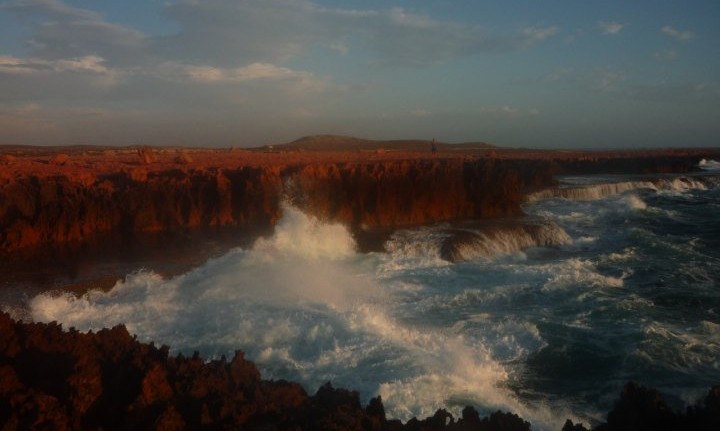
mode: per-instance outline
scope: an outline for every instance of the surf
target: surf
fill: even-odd
[[[122,323],[141,340],[170,345],[174,353],[199,351],[204,357],[215,358],[243,349],[267,378],[294,380],[312,392],[326,382],[358,390],[364,401],[381,394],[389,417],[405,420],[446,408],[457,416],[467,403],[486,414],[498,409],[515,412],[541,429],[560,429],[566,418],[588,422],[602,419],[599,412],[609,410],[618,390],[631,378],[692,402],[690,396],[720,379],[720,365],[706,359],[716,354],[719,300],[715,287],[719,279],[718,188],[707,178],[678,179],[669,177],[648,184],[633,178],[614,178],[615,187],[598,186],[608,178],[579,177],[565,180],[565,186],[582,190],[526,202],[524,218],[493,221],[463,221],[397,230],[385,242],[383,252],[360,252],[351,232],[342,225],[324,222],[286,203],[273,233],[177,276],[163,277],[149,269],[131,273],[109,290],[92,290],[82,295],[51,291],[28,299],[25,312],[33,321],[60,321],[67,329],[94,330]]]

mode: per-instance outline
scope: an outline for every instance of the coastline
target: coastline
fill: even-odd
[[[514,152],[516,158],[454,153],[447,156],[422,153],[387,154],[371,152],[370,160],[342,161],[343,152],[258,153],[254,161],[242,166],[226,157],[224,167],[208,166],[206,162],[217,156],[219,150],[208,150],[209,160],[197,155],[183,162],[176,160],[183,151],[154,149],[159,158],[146,164],[139,159],[139,152],[127,153],[126,165],[106,171],[78,168],[70,159],[59,165],[51,162],[58,154],[34,155],[25,166],[45,165],[47,170],[14,171],[15,176],[2,182],[3,186],[23,184],[37,187],[24,188],[37,209],[51,212],[34,214],[34,220],[52,220],[52,214],[59,214],[57,202],[68,197],[88,197],[87,203],[99,202],[113,210],[108,200],[96,200],[92,192],[102,179],[121,178],[115,185],[126,185],[127,195],[115,191],[114,197],[144,197],[155,203],[173,195],[169,205],[155,205],[145,220],[168,222],[151,224],[146,228],[123,224],[117,229],[95,232],[91,228],[85,236],[68,239],[67,232],[79,232],[73,219],[66,220],[65,236],[39,235],[40,243],[9,251],[0,270],[10,275],[12,288],[22,291],[27,282],[11,261],[25,263],[25,275],[39,278],[42,290],[60,289],[82,295],[89,287],[108,289],[119,279],[151,261],[155,270],[164,275],[180,274],[233,247],[250,245],[256,238],[272,232],[274,222],[282,213],[269,211],[267,223],[243,223],[251,218],[236,217],[231,203],[237,196],[250,207],[282,211],[282,198],[290,198],[294,205],[323,220],[343,222],[351,228],[356,239],[365,235],[366,241],[357,241],[359,249],[372,249],[382,243],[382,237],[396,228],[467,219],[490,219],[521,216],[520,207],[530,194],[555,185],[554,175],[592,173],[639,173],[651,177],[658,174],[692,172],[701,158],[718,158],[713,149],[679,154],[668,150],[632,155],[592,155],[531,159]],[[244,187],[230,187],[230,214],[219,211],[222,194],[215,189],[215,200],[208,199],[219,177],[247,180],[236,173],[241,169],[252,169],[258,182],[246,181]],[[290,165],[269,162],[290,159],[294,155],[303,162]],[[469,204],[454,206],[449,213],[443,199]],[[399,197],[408,199],[410,206],[398,207],[393,201]],[[208,218],[185,216],[196,211],[214,216]],[[154,189],[154,194],[132,194],[144,188]],[[446,421],[444,413],[437,413],[437,423]],[[640,391],[653,399],[660,399],[656,393]],[[23,167],[16,157],[8,166]],[[432,418],[426,421],[426,429],[434,429]],[[75,162],[89,156],[86,149]],[[164,164],[161,157],[176,157]],[[459,422],[451,422],[459,429],[466,429]],[[213,223],[225,217],[227,224]],[[32,267],[39,262],[42,268],[34,271]],[[190,202],[188,209],[177,202]],[[388,425],[377,429],[397,429]],[[131,203],[124,202],[125,208],[132,208]],[[5,209],[3,215],[14,213]]]
[[[232,359],[205,361],[196,353],[192,357],[170,356],[168,347],[139,343],[122,325],[86,334],[54,324],[16,322],[0,312],[0,332],[5,335],[0,343],[0,420],[7,429],[146,429],[165,430],[188,429],[254,429],[443,430],[528,431],[532,425],[511,412],[497,411],[484,418],[471,406],[465,407],[459,419],[442,409],[429,418],[414,418],[406,422],[386,418],[381,397],[371,399],[366,407],[360,404],[358,392],[335,388],[328,382],[312,396],[295,382],[264,380],[254,364],[237,351]],[[669,430],[674,429],[714,430],[720,420],[720,386],[712,387],[704,398],[684,412],[675,412],[667,405],[658,392],[630,382],[624,388],[606,421],[591,428],[600,431],[639,429]],[[567,420],[562,431],[588,431],[583,425]]]
[[[390,144],[369,141],[342,149],[308,140],[295,144],[259,149],[212,149],[78,146],[74,147],[46,147],[0,146],[0,272],[6,275],[0,282],[0,294],[5,302],[16,303],[29,294],[50,290],[62,290],[82,294],[90,288],[109,289],[126,275],[148,266],[164,277],[180,274],[236,247],[247,247],[260,237],[269,235],[280,218],[284,199],[320,220],[343,223],[350,228],[360,251],[382,251],[384,243],[395,229],[443,222],[522,217],[521,206],[532,193],[555,187],[555,175],[590,174],[661,174],[694,172],[700,159],[720,159],[720,149],[665,149],[634,151],[548,151],[443,145],[436,153],[421,150],[425,142],[404,142],[397,150]]]
[[[0,256],[22,256],[26,261],[48,246],[89,244],[99,237],[127,237],[161,233],[186,234],[204,228],[232,228],[248,232],[269,231],[281,216],[281,201],[286,200],[320,219],[347,224],[355,234],[460,219],[481,219],[523,215],[521,207],[528,193],[555,186],[555,174],[633,174],[681,173],[694,171],[702,158],[720,157],[719,149],[699,149],[598,152],[491,149],[442,150],[437,152],[370,150],[364,149],[325,151],[288,147],[262,150],[153,148],[57,147],[0,147]]]

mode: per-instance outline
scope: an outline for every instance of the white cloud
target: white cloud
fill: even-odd
[[[38,13],[46,15],[55,18],[67,18],[89,20],[100,20],[100,15],[92,11],[76,8],[69,6],[59,0],[13,0],[0,4],[0,9]]]
[[[328,46],[331,50],[336,52],[339,54],[344,56],[348,54],[349,50],[348,46],[346,44],[339,42],[333,42],[328,45]]]
[[[231,75],[233,79],[242,80],[269,79],[282,79],[307,78],[313,75],[308,73],[295,71],[288,68],[275,66],[275,65],[267,63],[253,63],[247,66],[235,69]]]
[[[439,20],[400,8],[361,11],[338,8],[321,7],[315,3],[304,0],[253,0],[241,2],[226,0],[210,0],[202,2],[182,1],[168,7],[168,14],[180,23],[181,29],[177,34],[157,41],[158,48],[165,56],[182,57],[187,61],[227,67],[249,62],[280,64],[300,55],[313,47],[324,46],[345,54],[350,43],[372,53],[374,62],[387,65],[417,65],[434,64],[484,52],[506,51],[526,48],[556,33],[558,27],[528,28],[504,34],[496,34],[481,27],[457,22]]]
[[[9,56],[0,56],[0,74],[17,75],[24,75],[41,74],[45,76],[55,73],[89,73],[107,78],[104,84],[113,84],[118,75],[117,72],[108,68],[103,63],[106,61],[101,57],[94,55],[89,55],[84,57],[55,60],[45,60],[38,58],[25,59]]]
[[[110,73],[109,69],[103,65],[104,59],[98,56],[86,56],[81,58],[65,60],[58,60],[54,62],[55,68],[59,71],[88,71],[103,74]]]
[[[686,41],[694,38],[694,33],[687,31],[681,31],[674,28],[668,25],[662,27],[661,32],[670,37],[680,41]]]
[[[606,22],[602,21],[598,23],[598,26],[602,32],[602,33],[606,34],[615,35],[620,33],[624,27],[624,24],[616,22]]]
[[[18,0],[2,4],[0,8],[14,12],[23,18],[30,26],[32,37],[26,42],[30,48],[32,57],[50,60],[91,56],[101,56],[110,64],[139,64],[146,60],[149,38],[140,31],[105,21],[103,17],[95,12],[70,6],[58,0]],[[41,21],[35,20],[41,16]]]
[[[28,17],[43,16],[49,19],[32,26],[32,56],[47,59],[57,59],[102,56],[110,66],[143,67],[150,63],[180,62],[227,68],[256,63],[283,64],[316,47],[323,47],[345,54],[351,45],[372,56],[372,62],[389,65],[420,65],[435,64],[485,52],[509,51],[527,48],[559,32],[557,26],[530,27],[504,33],[492,32],[479,26],[436,19],[400,8],[373,10],[357,10],[323,7],[309,0],[248,0],[240,2],[232,0],[182,0],[168,4],[165,9],[168,16],[179,24],[179,30],[173,35],[151,37],[131,28],[108,22],[99,14],[84,9],[74,8],[58,0],[18,0],[2,5],[6,9]]]
[[[549,37],[554,35],[558,32],[558,28],[555,26],[548,27],[539,28],[535,27],[529,27],[522,30],[522,33],[527,37],[527,41],[541,41]]]
[[[221,68],[206,66],[179,66],[184,70],[184,74],[196,82],[215,83],[242,82],[263,80],[264,81],[294,81],[300,83],[308,89],[314,88],[319,90],[323,85],[323,80],[316,78],[312,73],[294,70],[267,63],[251,63],[253,64],[237,68]]]
[[[616,93],[620,91],[628,78],[627,74],[623,72],[614,70],[605,70],[601,71],[598,71],[590,75],[590,86],[593,90],[605,93]]]
[[[486,117],[500,119],[509,119],[520,118],[535,117],[540,115],[540,110],[536,108],[525,109],[506,105],[501,106],[483,106],[475,109],[475,113],[481,116]]]
[[[450,62],[470,56],[527,49],[545,42],[560,31],[556,26],[492,29],[459,21],[443,20],[409,9],[387,8],[358,10],[324,6],[309,0],[175,0],[167,2],[164,10],[177,29],[172,35],[154,36],[108,20],[103,15],[57,0],[16,0],[0,3],[0,13],[15,13],[27,32],[27,56],[0,54],[0,105],[27,108],[28,117],[61,119],[59,112],[85,117],[67,138],[88,135],[89,111],[113,113],[104,117],[105,137],[121,144],[143,132],[155,137],[160,132],[187,140],[209,134],[229,140],[239,135],[236,131],[252,128],[257,136],[279,133],[278,129],[313,131],[308,118],[318,119],[316,124],[344,115],[343,106],[357,113],[373,105],[371,93],[382,91],[383,84],[371,80],[341,83],[321,74],[304,55],[325,51],[344,55],[350,52],[364,64],[390,67],[425,66]],[[419,105],[404,107],[403,116],[410,118],[445,115],[441,109]],[[492,110],[498,116],[533,114],[502,107]],[[351,86],[360,97],[368,97],[359,103],[346,95]],[[64,121],[54,121],[60,128]]]

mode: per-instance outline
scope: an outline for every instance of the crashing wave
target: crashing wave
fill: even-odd
[[[527,201],[532,202],[554,198],[561,198],[576,201],[584,201],[597,200],[635,190],[670,191],[703,190],[708,188],[708,183],[713,182],[709,179],[699,177],[695,178],[680,177],[669,179],[658,179],[639,181],[627,181],[621,182],[596,184],[587,186],[551,188],[532,193],[526,196]]]
[[[705,159],[703,159],[698,163],[698,167],[704,171],[716,172],[720,172],[720,162],[710,159],[711,160]]]
[[[540,224],[531,224],[499,227],[480,231],[470,230],[457,230],[443,242],[441,249],[441,255],[443,259],[453,262],[483,258],[489,258],[516,253],[531,247],[556,247],[572,243],[571,237],[558,225],[548,222]]]

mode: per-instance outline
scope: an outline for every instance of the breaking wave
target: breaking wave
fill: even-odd
[[[705,171],[716,172],[720,172],[720,162],[710,159],[711,160],[703,159],[697,164],[699,168]]]
[[[499,409],[517,413],[538,429],[560,429],[565,418],[604,419],[598,412],[611,408],[617,392],[630,379],[654,386],[677,398],[720,381],[718,337],[720,333],[719,252],[720,189],[715,176],[666,178],[645,181],[616,177],[563,178],[565,187],[542,192],[525,205],[526,219],[459,222],[395,231],[381,253],[360,253],[346,227],[322,222],[286,204],[273,235],[257,240],[252,247],[235,249],[184,274],[167,279],[149,270],[130,274],[108,291],[95,290],[80,296],[51,292],[29,299],[26,313],[37,321],[57,321],[84,331],[123,323],[142,340],[170,345],[175,352],[192,353],[195,349],[208,358],[243,350],[267,378],[299,381],[310,393],[326,382],[358,390],[364,401],[381,394],[388,416],[405,420],[444,408],[456,415],[469,403],[485,415]]]
[[[561,227],[551,221],[535,222],[493,224],[489,223],[476,227],[468,228],[445,225],[396,232],[386,244],[385,248],[392,258],[390,268],[394,270],[406,268],[431,268],[442,267],[452,263],[469,260],[498,258],[519,253],[531,247],[557,247],[570,244],[574,241]]]
[[[359,390],[365,400],[380,394],[389,416],[407,420],[414,416],[425,417],[444,407],[458,416],[465,405],[471,404],[488,413],[499,409],[515,412],[543,428],[558,428],[565,417],[576,417],[567,411],[560,415],[541,404],[529,405],[519,399],[507,386],[512,370],[497,357],[508,349],[526,350],[521,342],[507,347],[504,333],[492,339],[483,338],[484,332],[472,327],[419,324],[405,316],[415,314],[412,302],[407,302],[405,283],[386,276],[378,266],[384,255],[358,254],[351,234],[341,225],[325,224],[287,205],[272,237],[258,239],[250,250],[236,249],[186,274],[167,279],[147,270],[129,275],[108,291],[93,290],[83,295],[48,293],[31,298],[28,308],[34,321],[57,321],[80,330],[96,330],[122,323],[141,340],[167,344],[176,352],[190,353],[197,349],[204,357],[220,357],[241,348],[267,378],[281,378],[301,382],[311,393],[326,382]],[[408,245],[409,260],[423,255]],[[392,274],[403,274],[399,265]],[[526,326],[518,325],[517,331],[527,331]]]
[[[454,262],[507,255],[519,252],[531,247],[554,247],[571,244],[573,239],[559,226],[551,222],[539,224],[527,224],[500,228],[486,229],[481,231],[469,230],[457,230],[443,242],[441,249],[441,256],[448,261]]]
[[[708,184],[711,180],[699,177],[697,178],[679,177],[670,179],[658,179],[639,181],[628,181],[594,184],[586,186],[570,186],[553,188],[547,189],[532,193],[526,196],[527,201],[530,202],[554,198],[561,198],[576,201],[582,201],[599,200],[611,196],[625,193],[630,191],[648,189],[656,192],[663,191],[672,191],[703,190],[707,188]]]

